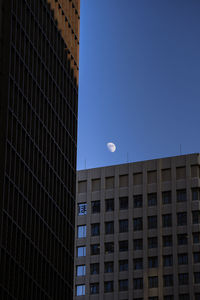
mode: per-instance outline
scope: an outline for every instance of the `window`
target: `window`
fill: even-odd
[[[90,286],[90,294],[99,294],[99,283],[91,283]]]
[[[85,203],[79,203],[78,206],[78,216],[86,215],[87,213],[87,204]]]
[[[177,167],[176,170],[176,178],[177,180],[184,179],[186,176],[186,168],[184,167]]]
[[[196,243],[194,244],[199,243],[200,243],[200,233],[198,232],[194,232],[193,235],[193,243]]]
[[[78,226],[78,238],[85,238],[86,236],[86,225],[82,225]]]
[[[119,291],[127,291],[128,289],[128,279],[123,279],[125,280],[119,280]]]
[[[148,229],[156,229],[157,227],[157,216],[149,216],[148,219]]]
[[[182,226],[187,225],[187,212],[180,212],[182,213],[177,213],[177,224],[178,226]]]
[[[147,174],[147,180],[148,184],[156,183],[157,181],[157,172],[155,171],[148,171]]]
[[[84,265],[80,265],[76,267],[76,276],[85,276],[86,272],[86,266]]]
[[[144,229],[143,228],[143,222],[141,217],[139,218],[134,218],[133,221],[133,229],[136,231]]]
[[[171,191],[166,191],[162,192],[162,203],[165,204],[170,204],[172,200],[171,197]]]
[[[163,281],[164,287],[174,286],[173,285],[173,275],[169,274],[171,275],[164,275],[163,277]]]
[[[187,279],[189,279],[188,276],[189,278],[188,273],[180,273],[182,274],[178,274],[178,277],[179,285],[187,285],[189,280]]]
[[[194,263],[200,263],[200,252],[194,252],[193,255],[193,259]]]
[[[200,195],[200,191],[199,188],[193,188],[192,191],[192,200],[200,200],[200,196],[199,198]]]
[[[156,256],[151,256],[153,257],[149,257],[148,260],[148,268],[157,268],[158,266],[158,257]]]
[[[91,211],[93,214],[96,213],[100,213],[100,200],[96,200],[98,201],[92,201],[91,204]]]
[[[94,263],[90,264],[90,274],[93,275],[99,274],[99,263]]]
[[[200,300],[200,293],[195,293],[195,300]],[[189,300],[189,298],[187,299]]]
[[[104,291],[105,293],[109,292],[113,292],[113,281],[107,281],[105,282],[104,283]]]
[[[173,265],[173,256],[171,255],[164,255],[163,258],[163,265],[164,267],[168,267]]]
[[[119,269],[120,273],[122,271],[128,271],[128,260],[120,260],[119,263]]]
[[[127,219],[125,220],[120,220],[119,223],[119,231],[120,233],[124,232],[128,232],[128,220]]]
[[[166,215],[162,215],[162,225],[164,228],[167,227],[171,227],[172,225],[172,215],[170,214],[164,214]]]
[[[177,190],[177,202],[185,202],[187,200],[187,196],[186,191],[185,189],[181,190]]]
[[[143,248],[143,240],[141,239],[134,239],[133,242],[133,246],[134,250],[142,250]]]
[[[179,300],[190,300],[189,294],[179,294]]]
[[[79,246],[81,247],[77,247],[77,257],[87,256],[86,255],[86,247],[84,246]]]
[[[78,184],[78,193],[83,193],[87,192],[87,181],[79,181]]]
[[[125,241],[119,241],[119,250],[120,252],[127,251],[128,251],[128,240],[123,240]]]
[[[92,191],[100,191],[101,187],[101,182],[100,178],[96,178],[98,179],[92,179]]]
[[[152,276],[154,277],[149,277],[148,280],[148,284],[149,288],[157,288],[158,286],[158,277],[156,276]]]
[[[112,176],[113,177],[106,177],[105,180],[106,185],[106,189],[113,189],[114,187],[114,179],[116,179]]]
[[[172,236],[170,235],[165,235],[167,236],[163,236],[163,247],[171,247],[172,245]]]
[[[105,243],[105,254],[109,254],[114,252],[114,242],[109,242]]]
[[[100,235],[100,224],[98,223],[93,223],[95,224],[91,224],[91,234],[92,236],[96,236]]]
[[[164,300],[174,300],[174,296],[172,295],[166,295],[165,297],[164,295]]]
[[[128,187],[128,175],[120,175],[119,178],[119,187]]]
[[[77,285],[76,288],[76,294],[77,296],[81,296],[85,295],[85,285],[84,284],[82,285]]]
[[[133,260],[134,270],[138,270],[143,269],[143,259],[141,258],[137,258]]]
[[[124,210],[128,209],[128,197],[120,197],[119,200],[119,206],[120,210]]]
[[[91,246],[91,255],[99,255],[100,253],[100,245],[98,244],[94,244],[92,245]]]
[[[178,234],[177,237],[177,241],[178,245],[187,245],[187,234]]]
[[[157,237],[150,237],[152,238],[148,238],[148,247],[149,249],[153,248],[157,248]]]
[[[194,282],[196,283],[200,283],[200,272],[195,272],[194,275]]]
[[[193,224],[199,224],[200,222],[200,211],[192,211],[192,216]]]
[[[104,272],[106,273],[110,273],[114,272],[114,263],[112,262],[105,262],[104,265]]]
[[[152,194],[148,194],[148,206],[156,206],[157,204],[157,194],[155,193],[150,193]]]
[[[142,195],[135,195],[133,196],[134,204],[134,208],[139,208],[143,206],[143,199]]]
[[[136,185],[141,185],[143,182],[143,174],[141,173],[133,173],[133,184]]]
[[[106,199],[105,202],[105,208],[106,212],[114,211],[114,199]]]
[[[166,182],[164,181],[170,181],[171,179],[171,169],[162,169],[162,181]]]
[[[112,221],[108,222],[105,222],[105,234],[113,234],[114,232],[114,222]]]
[[[188,264],[188,254],[184,253],[180,253],[182,254],[178,254],[178,263],[179,265]]]
[[[143,289],[143,278],[135,278],[133,281],[134,290],[135,289]]]

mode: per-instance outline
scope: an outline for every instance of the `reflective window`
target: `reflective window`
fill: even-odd
[[[85,285],[84,284],[82,285],[77,285],[76,288],[76,294],[77,296],[81,296],[85,295]]]
[[[96,201],[92,201],[91,204],[91,211],[93,214],[96,213],[100,213],[100,201],[98,200]]]
[[[79,246],[81,247],[77,247],[77,257],[87,256],[86,255],[86,247],[84,246]]]
[[[79,203],[78,206],[78,216],[86,215],[87,213],[87,204],[85,203]]]
[[[91,234],[92,236],[96,236],[100,235],[100,223],[94,223],[96,224],[91,224]]]
[[[76,275],[79,276],[85,276],[86,272],[86,266],[84,265],[80,265],[76,267]]]
[[[106,273],[110,273],[114,272],[114,263],[112,262],[105,262],[104,265],[104,272]]]
[[[78,238],[82,238],[86,237],[86,225],[82,225],[78,226]]]
[[[90,273],[91,275],[98,274],[99,274],[99,263],[93,263],[91,264],[90,265]]]
[[[99,283],[91,283],[90,286],[90,294],[99,294]]]

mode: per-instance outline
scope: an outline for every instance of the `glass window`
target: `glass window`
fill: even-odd
[[[187,200],[187,196],[186,191],[185,189],[181,190],[177,190],[177,202],[185,202]]]
[[[189,278],[188,273],[181,273],[183,274],[178,274],[178,277],[179,285],[187,285],[189,280]]]
[[[193,255],[193,259],[194,263],[200,263],[200,252],[194,252]]]
[[[119,252],[128,251],[128,240],[123,240],[125,241],[119,241]]]
[[[98,274],[99,274],[99,263],[93,263],[91,264],[90,265],[90,273],[91,275]]]
[[[91,224],[91,234],[92,236],[96,236],[100,235],[100,224],[98,223],[93,223],[95,224]]]
[[[172,295],[166,295],[165,297],[164,295],[164,300],[174,300],[174,296]]]
[[[105,281],[104,284],[104,291],[105,293],[109,292],[113,292],[113,281]]]
[[[149,216],[148,219],[148,229],[156,229],[157,227],[157,216]]]
[[[200,272],[194,272],[194,280],[195,284],[198,283],[200,283]]]
[[[78,238],[85,238],[86,236],[86,225],[82,225],[78,226]]]
[[[85,295],[85,285],[84,284],[82,285],[77,285],[76,288],[76,294],[77,296],[81,296]]]
[[[77,257],[87,256],[86,255],[86,247],[84,246],[79,246],[81,247],[77,247]]]
[[[135,195],[133,196],[134,204],[134,208],[139,208],[143,206],[143,198],[141,194],[139,195]]]
[[[113,211],[114,211],[114,199],[106,199],[105,202],[105,208],[106,212]]]
[[[172,215],[170,214],[164,214],[166,215],[162,215],[162,223],[163,227],[171,227],[172,225]]]
[[[157,194],[155,193],[151,193],[149,194],[148,195],[148,206],[156,206],[157,204]]]
[[[120,233],[124,232],[128,232],[128,220],[127,219],[125,220],[119,220],[119,231]]]
[[[86,266],[84,265],[80,265],[76,267],[76,275],[79,276],[85,276],[86,272]]]
[[[87,213],[87,204],[85,203],[79,203],[78,206],[78,216],[86,215]]]
[[[108,222],[105,222],[105,234],[113,234],[114,232],[114,222],[112,221]]]
[[[193,243],[196,243],[194,244],[199,243],[200,243],[200,233],[198,232],[194,232],[193,235]]]
[[[143,278],[135,278],[133,281],[134,290],[135,289],[143,289]]]
[[[163,247],[171,247],[172,245],[172,236],[170,235],[165,235],[167,236],[163,236]]]
[[[187,234],[179,234],[178,233],[177,238],[178,245],[187,245],[187,239],[188,241],[187,236]]]
[[[162,203],[165,204],[170,204],[172,200],[171,197],[171,191],[166,191],[162,192]]]
[[[133,242],[133,246],[134,250],[142,250],[143,248],[143,240],[141,239],[134,239]]]
[[[173,264],[173,256],[171,255],[164,255],[163,258],[163,266],[166,267],[174,265]]]
[[[105,243],[105,254],[113,253],[114,251],[114,242],[109,242]]]
[[[96,213],[100,213],[100,200],[96,200],[98,201],[92,201],[91,204],[91,211],[93,214]]]
[[[128,289],[128,279],[122,279],[124,280],[119,280],[119,291],[127,291]]]
[[[92,245],[91,246],[91,255],[99,255],[100,253],[100,245],[98,244],[94,244]]]
[[[138,270],[143,269],[143,259],[141,258],[137,258],[133,260],[133,262],[134,270]]]
[[[179,294],[179,300],[190,300],[189,294]]]
[[[139,218],[134,218],[133,221],[133,227],[134,231],[142,230],[143,228],[143,221],[141,217]]]
[[[187,212],[180,212],[182,213],[177,213],[177,224],[178,226],[182,226],[187,225]]]
[[[192,200],[200,200],[199,194],[200,196],[200,192],[199,188],[193,188],[192,191]]]
[[[173,275],[169,274],[171,275],[164,275],[163,277],[163,281],[164,287],[174,286],[173,285]]]
[[[120,273],[122,271],[128,271],[128,260],[120,260],[119,263],[119,269]]]
[[[107,273],[113,273],[114,271],[114,263],[112,262],[105,262],[104,265],[104,272]]]
[[[182,254],[178,254],[178,263],[179,265],[188,264],[188,254],[186,253],[180,253]]]
[[[153,257],[149,257],[148,260],[148,267],[151,268],[157,268],[158,266],[158,257],[156,256],[151,256]]]
[[[99,283],[91,283],[90,286],[90,294],[99,294]]]
[[[148,247],[149,249],[153,248],[157,248],[157,237],[150,237],[152,238],[148,238]]]
[[[149,288],[157,288],[158,286],[158,277],[156,276],[151,276],[153,277],[149,277],[148,280],[148,284]]]
[[[120,210],[124,210],[128,209],[128,197],[120,197],[119,200],[119,208]]]
[[[195,293],[195,300],[200,300],[200,293]],[[189,299],[189,298],[188,297],[188,299]]]
[[[200,211],[192,211],[192,214],[193,224],[199,224],[200,222]]]

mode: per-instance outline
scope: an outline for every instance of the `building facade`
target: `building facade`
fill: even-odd
[[[78,171],[77,178],[77,197],[75,259],[75,270],[74,299],[79,300],[93,299],[148,300],[172,300],[200,299],[200,153],[153,160]]]
[[[0,282],[0,298],[4,300],[8,299],[17,300],[43,300],[72,299],[73,295],[74,230],[75,214],[76,166],[77,132],[79,41],[80,0],[0,0],[0,122],[1,126],[0,137]]]

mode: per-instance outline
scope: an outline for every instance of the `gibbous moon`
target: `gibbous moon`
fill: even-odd
[[[110,152],[115,152],[116,148],[115,144],[110,142],[108,144],[107,142],[107,147]]]

